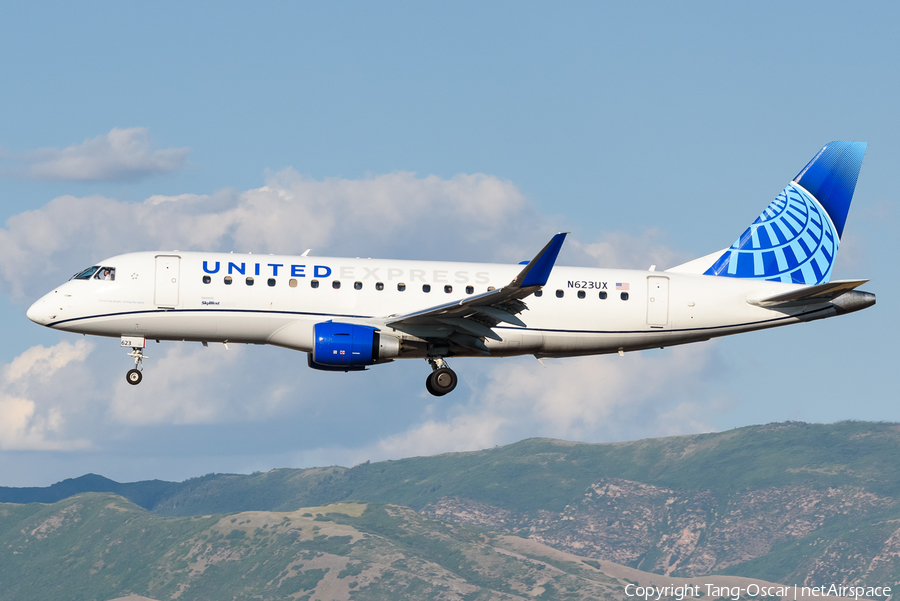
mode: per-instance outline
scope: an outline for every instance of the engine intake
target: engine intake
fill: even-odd
[[[330,321],[314,325],[314,347],[309,359],[310,367],[328,370],[343,370],[348,371],[364,369],[365,366],[387,361],[399,355],[400,349],[400,340],[392,336],[381,334],[375,327]]]

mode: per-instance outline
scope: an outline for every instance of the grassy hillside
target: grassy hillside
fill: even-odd
[[[408,509],[394,506],[335,505],[286,513],[248,512],[223,516],[164,518],[150,513],[117,496],[104,493],[86,493],[51,505],[1,506],[0,571],[4,601],[44,599],[103,600],[134,594],[159,599],[207,600],[212,599],[356,599],[360,600],[403,599],[596,599],[617,597],[624,583],[573,557],[563,561],[548,548],[549,557],[528,557],[512,551],[503,537],[487,536],[472,529],[429,520]]]
[[[536,438],[488,450],[363,464],[350,468],[279,469],[250,475],[210,475],[178,483],[153,482],[120,484],[96,477],[66,481],[64,489],[117,486],[116,491],[160,516],[193,516],[248,511],[293,511],[300,507],[350,501],[406,506],[431,518],[497,532],[521,535],[559,550],[671,576],[730,574],[766,578],[773,581],[858,583],[875,579],[883,583],[900,581],[900,428],[897,424],[846,422],[829,425],[790,423],[747,427],[726,432],[608,444],[584,444]],[[1,489],[0,500],[39,500],[40,495],[59,494],[63,487],[43,489]]]
[[[849,422],[825,425],[794,422],[746,427],[725,432],[607,444],[573,443],[548,439],[534,439],[486,450],[363,464],[350,468],[279,469],[251,475],[214,474],[177,483],[157,481],[121,484],[95,476],[71,480],[46,488],[23,489],[0,487],[0,502],[52,502],[80,492],[115,492],[160,515],[190,515],[250,510],[282,510],[350,499],[401,504],[418,510],[443,497],[462,497],[522,512],[541,510],[559,512],[595,482],[605,478],[617,478],[684,490],[706,490],[724,494],[770,487],[803,485],[818,488],[834,486],[859,486],[880,495],[900,498],[900,424]]]
[[[624,588],[629,583],[647,586],[747,587],[748,583],[772,584],[722,575],[693,580],[665,577],[561,552],[533,541],[434,520],[401,506],[345,503],[299,509],[293,512],[252,512],[198,517],[159,517],[111,493],[86,493],[52,504],[0,505],[0,578],[3,600],[65,599],[69,601],[107,601],[113,599],[179,599],[183,601],[221,599],[266,601],[287,599],[333,601],[493,601],[626,599]]]

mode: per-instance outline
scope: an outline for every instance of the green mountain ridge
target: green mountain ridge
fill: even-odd
[[[342,503],[287,512],[246,512],[215,516],[162,517],[151,513],[112,493],[83,493],[53,504],[0,504],[0,575],[4,601],[55,599],[82,601],[180,599],[184,601],[218,599],[273,601],[282,599],[343,601],[432,600],[462,601],[587,600],[627,598],[625,586],[735,587],[772,586],[769,582],[726,576],[692,580],[663,577],[607,562],[602,563],[558,551],[534,541],[435,520],[402,506]]]
[[[535,438],[491,449],[361,464],[351,468],[337,466],[302,469],[283,468],[250,475],[211,474],[177,483],[156,480],[122,484],[92,474],[44,488],[0,488],[0,502],[53,502],[80,492],[115,492],[160,515],[187,515],[252,510],[278,510],[355,498],[376,502],[397,503],[417,509],[445,496],[462,496],[485,503],[500,502],[523,512],[538,509],[559,511],[600,478],[617,478],[683,490],[710,490],[719,493],[801,484],[818,488],[836,485],[859,485],[877,494],[893,497],[900,495],[900,465],[892,459],[900,455],[900,423],[843,422],[825,425],[789,422],[739,428],[725,432],[651,439],[620,443],[581,443]]]
[[[696,577],[723,574],[799,583],[887,584],[900,581],[900,424],[843,422],[827,425],[790,422],[740,428],[726,432],[602,444],[577,443],[536,438],[486,450],[363,464],[350,468],[279,469],[250,475],[212,474],[178,483],[156,481],[121,484],[91,475],[42,489],[0,489],[0,502],[57,502],[63,492],[95,487],[127,497],[158,516],[183,517],[254,511],[279,512],[349,501],[408,507],[424,519],[439,520],[484,532],[517,535],[561,551],[602,562],[611,562],[670,577]]]

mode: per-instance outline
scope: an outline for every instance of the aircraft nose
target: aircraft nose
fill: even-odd
[[[44,299],[40,299],[30,306],[26,313],[27,318],[33,322],[42,325],[46,324],[46,314],[43,308],[47,303]]]
[[[26,313],[27,318],[33,322],[42,325],[48,325],[57,315],[60,312],[53,310],[58,307],[52,303],[54,303],[53,295],[56,291],[44,296],[30,306]]]

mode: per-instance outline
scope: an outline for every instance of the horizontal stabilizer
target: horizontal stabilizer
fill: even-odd
[[[747,300],[751,304],[765,308],[788,307],[830,302],[867,282],[869,280],[841,280],[812,286],[758,300]]]

